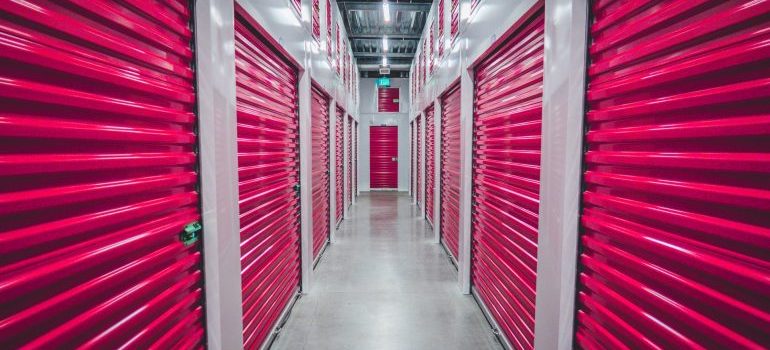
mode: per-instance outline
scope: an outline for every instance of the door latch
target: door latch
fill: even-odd
[[[185,246],[189,246],[193,244],[199,240],[199,234],[202,229],[202,225],[197,221],[190,223],[185,226],[183,231],[180,235],[180,239]]]

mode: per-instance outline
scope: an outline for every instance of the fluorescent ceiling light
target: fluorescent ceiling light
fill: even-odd
[[[387,36],[383,36],[382,43],[384,53],[385,52],[389,51],[388,40]]]
[[[390,22],[389,4],[388,4],[387,0],[384,0],[383,3],[383,9],[384,21],[386,22]]]

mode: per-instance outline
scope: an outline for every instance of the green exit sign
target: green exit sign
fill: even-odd
[[[380,87],[389,87],[390,85],[390,78],[388,77],[381,77],[377,79],[377,86]]]

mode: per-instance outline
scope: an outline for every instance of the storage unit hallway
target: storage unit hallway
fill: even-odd
[[[0,350],[75,349],[229,350],[308,349],[479,350],[770,349],[770,0],[0,0]]]
[[[480,350],[501,348],[473,297],[459,293],[457,286],[457,272],[443,249],[434,242],[432,232],[407,194],[392,192],[374,192],[361,196],[351,211],[350,219],[343,222],[337,234],[336,243],[327,250],[315,271],[313,290],[298,300],[272,349],[473,349]]]

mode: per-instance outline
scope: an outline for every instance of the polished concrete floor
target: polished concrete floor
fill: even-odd
[[[425,220],[420,218],[408,195],[394,192],[376,192],[361,195],[351,211],[350,218],[343,221],[337,235],[337,242],[329,246],[316,267],[311,290],[299,299],[287,321],[273,345],[272,349],[445,349],[501,349],[479,307],[471,296],[461,294],[456,281],[457,272],[439,244],[432,243],[433,234]]]

